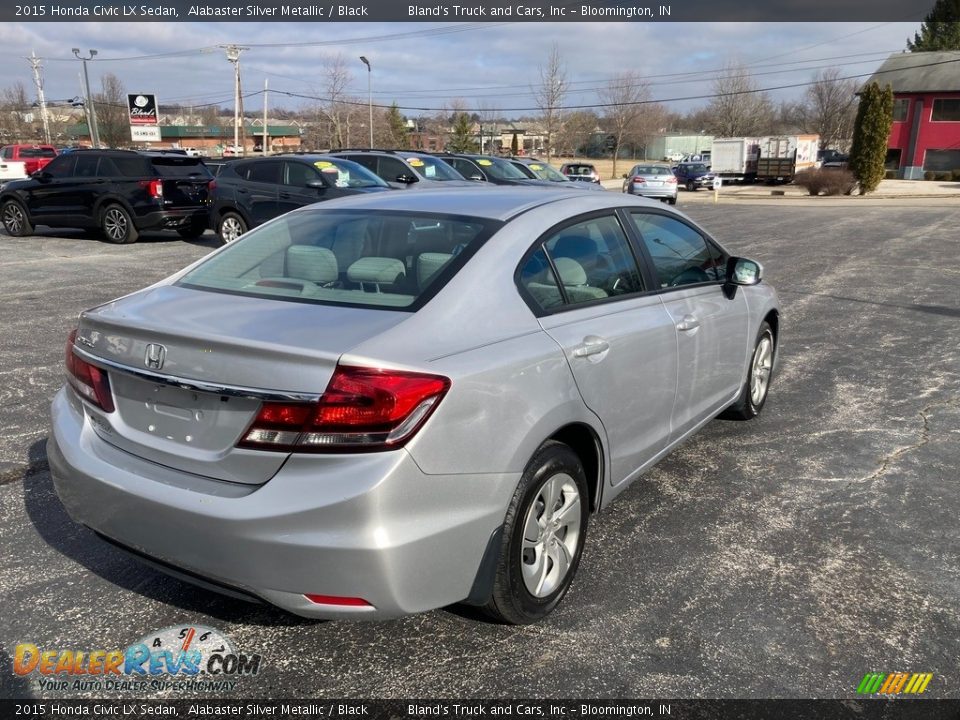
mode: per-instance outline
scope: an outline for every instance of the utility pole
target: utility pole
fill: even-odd
[[[234,65],[235,76],[234,81],[235,98],[234,109],[234,150],[236,153],[239,146],[240,136],[241,91],[240,76],[240,66],[239,62],[241,53],[249,48],[231,44],[226,46],[220,46],[226,50],[226,57],[228,61]]]
[[[268,78],[264,78],[263,119],[262,155],[267,156],[268,129],[267,125],[268,105]]]
[[[374,145],[373,140],[373,123],[372,100],[372,69],[370,61],[364,56],[360,56],[360,59],[367,68],[368,72],[368,101],[369,123],[369,147],[372,149]]]
[[[72,48],[72,51],[76,58],[82,61],[83,65],[83,74],[85,94],[85,104],[88,108],[87,112],[92,146],[95,148],[100,148],[100,141],[96,116],[96,110],[91,95],[87,65],[87,61],[93,59],[99,52],[94,49],[89,50],[90,55],[87,58],[81,57],[79,48]]]
[[[31,55],[27,60],[30,64],[32,68],[41,114],[44,132],[44,139],[45,143],[50,144],[51,140],[48,116],[43,87],[43,84],[41,59],[36,57],[35,52],[31,50]]]

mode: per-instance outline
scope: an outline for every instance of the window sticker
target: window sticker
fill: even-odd
[[[490,160],[484,159],[480,159],[476,161],[478,165],[485,166],[490,166],[493,164]]]

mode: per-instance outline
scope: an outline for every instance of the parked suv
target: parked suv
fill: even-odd
[[[0,151],[0,160],[8,162],[23,162],[25,166],[25,171],[28,176],[42,169],[54,159],[57,155],[55,148],[49,145],[39,145],[13,144],[2,147]]]
[[[570,179],[576,181],[588,182],[600,184],[601,181],[600,176],[594,165],[586,163],[566,163],[561,166],[561,173]]]
[[[677,179],[679,185],[682,185],[687,190],[693,192],[700,188],[705,188],[712,189],[714,185],[715,175],[710,172],[710,167],[704,163],[700,162],[682,162],[674,168],[674,174]]]
[[[116,243],[133,243],[144,230],[175,230],[183,237],[200,236],[207,228],[212,176],[199,159],[176,153],[111,150],[78,150],[57,157],[31,178],[7,182],[0,193],[0,218],[6,231],[13,236],[30,235],[36,225],[101,230],[108,241]]]
[[[473,185],[450,165],[434,155],[412,151],[390,150],[373,150],[361,149],[337,151],[331,154],[360,164],[387,182],[404,189],[433,187],[441,183],[443,187]]]
[[[343,158],[326,155],[303,154],[238,160],[225,163],[218,172],[211,214],[211,224],[224,242],[231,242],[250,229],[295,208],[330,199],[366,192],[389,190],[391,186],[362,166]]]

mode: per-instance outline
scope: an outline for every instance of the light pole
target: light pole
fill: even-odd
[[[360,60],[366,65],[368,72],[368,100],[369,122],[369,147],[373,149],[373,125],[372,102],[372,69],[370,61],[364,56],[360,56]]]
[[[233,147],[234,153],[238,153],[240,117],[240,70],[239,61],[241,53],[248,48],[232,45],[224,46],[227,60],[234,65],[235,76],[234,83],[235,96],[234,131],[234,140]]]
[[[97,123],[95,106],[92,100],[89,81],[87,65],[87,61],[93,59],[99,52],[93,48],[89,50],[89,57],[81,57],[79,48],[72,48],[72,51],[76,58],[82,61],[85,93],[85,102],[88,109],[89,124],[92,146],[96,148],[100,147],[100,141]]]

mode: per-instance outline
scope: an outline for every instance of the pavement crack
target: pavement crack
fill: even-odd
[[[960,399],[950,401],[931,403],[920,410],[919,414],[922,420],[922,425],[918,440],[913,444],[898,448],[892,452],[880,458],[880,465],[873,473],[851,484],[874,481],[884,476],[895,462],[907,453],[920,449],[930,442],[930,414],[933,409],[939,407],[947,407],[960,405]]]

